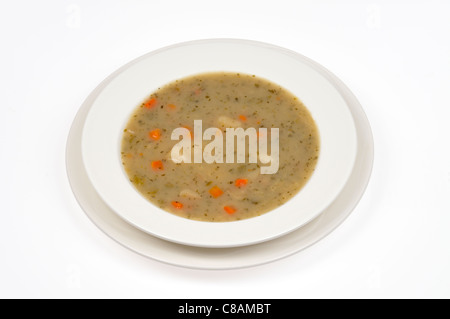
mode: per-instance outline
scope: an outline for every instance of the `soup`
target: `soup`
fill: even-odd
[[[140,104],[131,116],[123,134],[121,156],[124,169],[134,187],[148,200],[165,211],[190,219],[209,222],[222,222],[235,221],[259,216],[280,206],[297,194],[307,182],[313,173],[319,156],[320,142],[319,133],[311,114],[299,99],[287,90],[274,83],[254,75],[224,72],[215,72],[192,76],[174,81],[158,89]]]

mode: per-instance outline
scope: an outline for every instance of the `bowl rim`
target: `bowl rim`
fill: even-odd
[[[353,169],[357,151],[355,125],[350,111],[336,84],[329,77],[324,67],[296,52],[267,43],[238,39],[207,39],[179,43],[153,51],[124,65],[106,87],[100,92],[87,116],[82,135],[82,158],[88,176],[99,195],[112,210],[129,223],[141,230],[163,239],[177,243],[192,246],[216,248],[237,247],[259,243],[282,236],[301,227],[316,217],[333,202],[345,185]],[[227,58],[232,50],[241,49],[247,59],[256,52],[287,59],[288,64],[299,63],[295,66],[310,75],[309,80],[314,79],[321,90],[311,95],[330,94],[327,105],[322,105],[326,110],[318,110],[319,106],[313,106],[314,110],[292,89],[286,88],[301,99],[316,120],[321,140],[321,154],[314,173],[302,190],[285,204],[261,216],[234,222],[216,223],[189,220],[169,213],[155,206],[141,195],[129,181],[121,164],[120,149],[123,128],[130,118],[112,102],[116,98],[127,100],[126,96],[119,96],[123,91],[116,90],[134,78],[141,79],[142,73],[136,72],[138,66],[154,66],[162,60],[171,61],[184,51],[199,52],[199,47],[203,54],[222,51],[222,58]],[[343,132],[339,138],[346,137],[339,145],[345,147],[345,157],[330,149],[339,147],[330,144],[330,129],[324,129],[324,124],[333,125],[333,119],[325,119],[331,111],[335,123],[341,123],[337,127]],[[106,133],[97,127],[101,118],[101,111],[105,111],[106,103],[112,103],[114,111],[120,114],[107,123],[102,123],[103,127],[107,127]],[[316,186],[315,193],[307,193],[310,186],[317,176],[321,177],[321,183],[333,184],[324,195],[318,196]],[[141,87],[132,99],[139,102],[153,91],[149,88],[144,95],[137,94]],[[331,175],[330,162],[340,170],[340,174]],[[304,207],[310,209],[309,213],[298,216],[298,208]],[[211,66],[207,65],[206,70],[192,73],[192,67],[184,76],[207,72]],[[105,135],[115,133],[115,142],[105,141]],[[138,103],[127,105],[128,115],[135,109]],[[315,203],[306,205],[308,195],[314,195]],[[331,159],[330,154],[340,158],[337,164]],[[264,77],[271,81],[286,87],[270,77]],[[204,56],[200,55],[195,62],[199,64]],[[318,123],[314,114],[323,116]],[[259,76],[258,72],[237,71],[243,73],[255,73]],[[287,217],[288,221],[282,222],[277,221]],[[242,58],[232,54],[232,59]],[[162,85],[171,81],[165,81],[157,85]],[[220,71],[234,71],[229,68]],[[275,71],[269,67],[268,73]],[[330,175],[338,180],[330,180]],[[171,74],[172,80],[178,79]],[[328,147],[324,153],[323,146]],[[333,101],[333,107],[328,102]],[[297,199],[303,197],[303,202]],[[299,73],[294,78],[299,78]]]

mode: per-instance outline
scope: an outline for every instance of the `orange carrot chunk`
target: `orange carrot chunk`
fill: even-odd
[[[247,185],[248,181],[247,179],[236,179],[235,184],[236,187],[242,187],[246,185]]]
[[[239,119],[244,122],[247,121],[247,117],[244,115],[239,115]]]
[[[151,165],[152,169],[156,171],[161,170],[165,169],[164,168],[162,161],[158,161],[160,160],[156,161],[152,161]]]
[[[190,134],[190,138],[192,139],[193,135],[193,131],[191,127],[187,126],[181,126],[184,128],[188,129]]]
[[[155,129],[149,132],[149,137],[154,140],[159,140],[161,136],[161,131],[159,129]]]
[[[177,107],[173,104],[168,104],[168,108],[172,110],[175,110],[176,108]]]
[[[209,193],[215,198],[221,197],[220,196],[224,193],[219,187],[215,186],[209,190]]]
[[[156,106],[157,102],[158,101],[154,98],[152,98],[150,99],[144,103],[144,107],[148,109],[151,109]]]
[[[237,210],[234,208],[230,206],[226,206],[225,205],[224,210],[230,215],[234,214]]]
[[[173,201],[172,204],[173,207],[177,209],[181,209],[183,208],[183,204],[177,201]]]

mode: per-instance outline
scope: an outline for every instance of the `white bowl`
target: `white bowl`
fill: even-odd
[[[101,91],[88,114],[82,134],[82,157],[88,176],[97,192],[113,211],[132,225],[159,238],[186,245],[216,248],[235,247],[259,243],[282,236],[299,228],[316,217],[333,202],[345,185],[353,168],[357,152],[357,135],[352,115],[344,99],[318,64],[294,52],[268,44],[253,41],[229,39],[215,39],[188,42],[160,49],[137,59],[124,66],[113,80]],[[176,79],[200,73],[212,71],[226,71],[253,74],[267,79],[280,85],[299,97],[311,113],[319,129],[321,146],[319,160],[314,173],[303,189],[287,203],[261,216],[235,222],[217,223],[194,221],[179,217],[158,208],[138,193],[123,170],[120,154],[123,130],[131,114],[142,100],[159,87]]]

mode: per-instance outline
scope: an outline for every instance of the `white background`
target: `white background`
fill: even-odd
[[[0,236],[0,297],[5,298],[450,298],[450,1],[242,1],[76,1],[41,1],[3,1],[0,10],[0,102],[0,193],[1,205]],[[79,107],[90,92],[107,76],[125,63],[152,50],[183,41],[217,37],[242,38],[272,43],[298,52],[322,64],[343,80],[360,100],[371,123],[375,139],[376,155],[373,175],[365,196],[349,218],[333,233],[312,247],[291,257],[264,266],[232,271],[201,271],[169,266],[140,256],[115,243],[92,224],[78,205],[70,189],[65,172],[65,145],[70,126]]]

